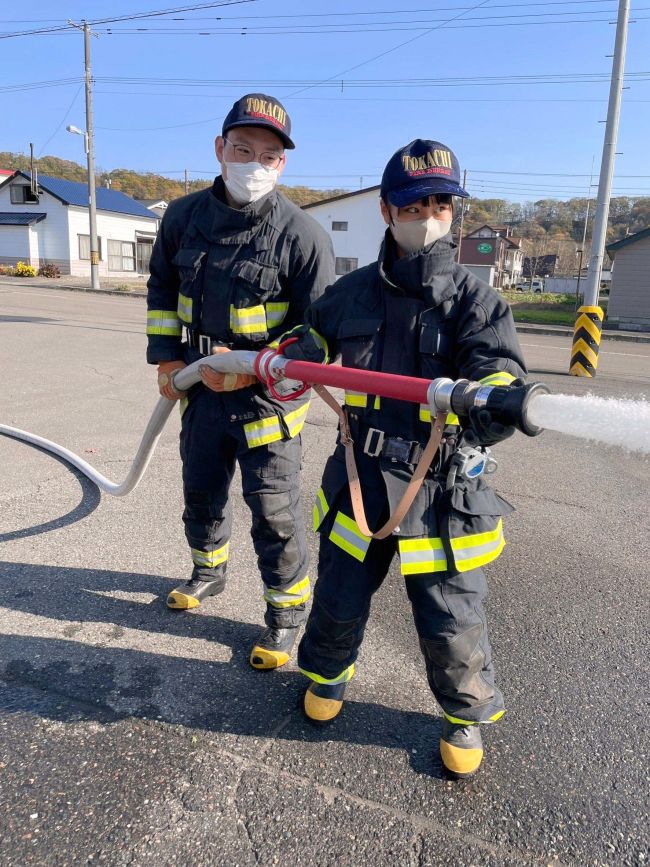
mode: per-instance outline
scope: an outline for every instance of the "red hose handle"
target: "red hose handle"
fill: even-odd
[[[299,337],[291,337],[283,341],[268,359],[266,366],[266,376],[263,376],[259,366],[259,361],[262,353],[258,353],[254,366],[255,373],[266,387],[272,397],[281,402],[285,402],[296,399],[304,394],[311,386],[307,383],[303,383],[302,388],[285,396],[280,395],[275,388],[274,382],[268,372],[270,367],[271,361],[277,356],[282,355],[285,347],[298,341]]]

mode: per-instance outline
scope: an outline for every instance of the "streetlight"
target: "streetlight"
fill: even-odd
[[[87,156],[88,178],[88,185],[90,240],[91,284],[93,289],[99,289],[99,252],[97,232],[96,205],[94,158],[91,147],[91,141],[88,132],[73,125],[67,125],[66,130],[71,133],[83,136],[85,152]]]

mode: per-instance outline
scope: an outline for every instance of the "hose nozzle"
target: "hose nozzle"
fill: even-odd
[[[537,395],[550,393],[550,389],[543,383],[534,383],[511,386],[489,386],[467,380],[455,381],[441,378],[433,381],[429,389],[429,403],[435,412],[443,411],[452,412],[461,417],[467,417],[472,406],[487,409],[498,422],[506,426],[512,426],[528,436],[537,436],[543,429],[533,424],[528,417],[528,410],[531,400]]]

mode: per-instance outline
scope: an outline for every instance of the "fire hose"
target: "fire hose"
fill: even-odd
[[[286,396],[293,397],[310,385],[338,387],[386,398],[429,405],[433,417],[442,412],[450,412],[464,418],[473,406],[488,409],[501,424],[513,426],[528,436],[535,436],[543,430],[530,421],[528,412],[531,402],[536,395],[549,393],[549,389],[540,382],[517,386],[488,386],[462,379],[455,381],[444,377],[431,380],[386,373],[318,364],[288,359],[271,348],[258,352],[239,350],[203,358],[173,373],[172,382],[177,391],[186,391],[201,380],[198,367],[207,366],[220,373],[242,373],[255,375],[274,393],[276,384],[282,383],[296,388]],[[175,402],[162,397],[156,405],[147,425],[132,465],[124,481],[120,483],[111,482],[82,458],[64,447],[42,437],[11,426],[0,424],[0,433],[51,452],[79,470],[107,494],[120,497],[132,492],[143,477]]]

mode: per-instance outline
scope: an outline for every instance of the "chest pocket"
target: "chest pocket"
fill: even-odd
[[[420,326],[419,347],[421,374],[422,378],[433,379],[440,377],[453,377],[453,336],[440,322],[432,323],[421,321]],[[431,422],[431,413],[428,404],[420,404],[419,420],[427,423]],[[446,420],[446,424],[459,424],[456,414],[449,413]],[[427,316],[425,312],[423,319]]]
[[[232,270],[233,290],[230,307],[230,328],[234,335],[241,335],[254,340],[265,340],[270,330],[280,325],[286,316],[289,305],[288,301],[279,301],[274,299],[279,293],[278,267],[250,260],[243,260],[235,263]]]
[[[172,261],[179,273],[180,281],[177,312],[180,321],[189,326],[192,324],[197,305],[195,302],[200,298],[201,278],[200,280],[201,265],[206,255],[206,251],[189,248],[181,248],[177,252]]]
[[[364,369],[370,369],[371,363],[376,354],[378,334],[383,321],[376,319],[360,319],[358,320],[346,320],[340,324],[337,335],[337,341],[343,366]],[[359,409],[367,407],[367,394],[345,389],[345,405]]]

